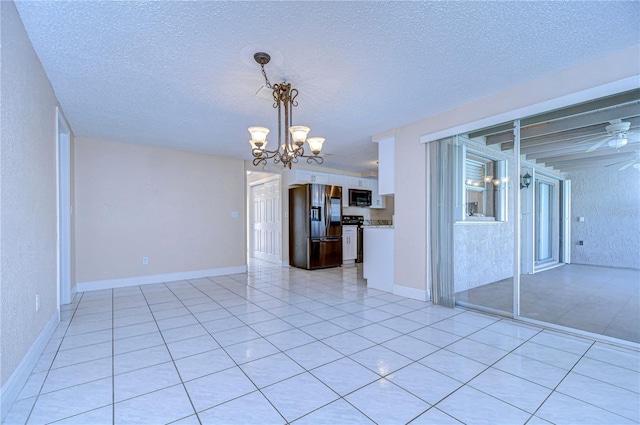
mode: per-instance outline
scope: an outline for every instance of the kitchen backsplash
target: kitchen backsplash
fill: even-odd
[[[365,219],[363,225],[366,226],[388,226],[393,224],[392,220],[381,220]]]

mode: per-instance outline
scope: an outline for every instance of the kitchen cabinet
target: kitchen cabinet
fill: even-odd
[[[293,170],[292,180],[288,183],[292,185],[313,183],[318,184],[328,184],[342,187],[342,198],[344,207],[349,207],[349,188],[368,190],[372,190],[372,203],[371,208],[378,209],[382,209],[386,208],[386,200],[384,196],[379,195],[378,186],[378,180],[370,178],[362,178],[345,175],[319,172],[301,169]]]
[[[371,180],[366,178],[349,177],[348,186],[349,188],[360,189],[371,190]]]
[[[299,169],[294,171],[294,181],[290,183],[299,184],[315,183],[318,184],[329,184],[329,174],[312,171],[308,170],[303,170]]]
[[[378,174],[379,193],[383,195],[392,195],[395,191],[395,183],[394,179],[395,169],[395,138],[391,137],[384,139],[378,141],[378,159],[379,163]]]
[[[349,188],[347,186],[348,176],[339,174],[329,174],[329,184],[336,186],[340,186],[343,188],[343,192]],[[344,197],[344,192],[343,195]]]
[[[342,241],[343,243],[343,263],[350,263],[354,262],[357,258],[358,254],[358,240],[357,242],[358,234],[358,225],[343,225]]]
[[[375,209],[386,209],[386,198],[384,195],[380,195],[378,188],[378,180],[370,180],[370,187],[372,191],[372,200],[370,208]]]

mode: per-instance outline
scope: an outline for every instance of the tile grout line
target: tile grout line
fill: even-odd
[[[154,322],[162,339],[164,343],[164,346],[168,353],[171,359],[171,361],[180,381],[180,382],[185,393],[193,410],[194,414],[200,425],[202,425],[196,409],[187,390],[185,383],[176,364],[175,365],[175,360],[168,346],[165,338],[159,326],[153,310],[152,310],[144,291],[140,288],[141,293],[145,300],[153,318],[154,318]],[[163,388],[153,391],[152,392],[158,391],[172,387],[170,386]],[[133,399],[140,396],[145,394],[143,394],[130,398]],[[164,286],[173,293],[167,286],[165,282]],[[176,419],[180,420],[181,418]],[[192,415],[188,415],[188,417]]]
[[[56,352],[50,363],[48,368],[47,368],[45,377],[37,393],[33,404],[25,421],[25,424],[28,423],[39,400],[40,396],[50,372],[53,364],[64,341],[65,336],[72,321],[75,316],[77,309],[84,294],[82,294],[79,298],[78,303],[74,309],[68,324],[66,325],[66,329],[56,350]],[[50,342],[51,342],[51,338],[47,343],[47,347]],[[40,357],[46,353],[42,353]],[[30,377],[33,373],[33,370],[30,375]]]
[[[237,362],[229,354],[208,329],[203,326],[199,319],[192,314],[197,323],[205,329],[209,335],[219,346],[225,353],[235,365],[256,388],[261,394],[271,405],[282,418],[287,422],[286,418],[282,414],[264,394],[258,385],[251,379]],[[188,283],[213,301],[216,301],[199,288],[198,288],[187,280]],[[199,379],[205,376],[211,375],[217,373],[233,368],[235,366],[231,366],[231,367],[217,371],[210,374],[199,377],[193,379]],[[220,403],[216,406],[212,406],[200,412],[202,412],[211,409],[217,406],[225,403],[232,400],[227,400],[226,402]],[[196,409],[192,402],[192,406],[194,407],[194,411],[200,423],[199,413]],[[190,309],[183,302],[180,298],[178,298],[185,308]],[[191,399],[185,385],[185,390],[191,402]],[[222,306],[226,311],[236,317],[235,315],[227,310],[226,307]],[[175,293],[171,289],[167,287],[174,295],[175,297]],[[240,396],[236,397],[236,399],[244,396],[248,394],[245,394]],[[181,377],[181,381],[185,384]],[[217,283],[213,282],[212,283],[217,285]]]
[[[555,393],[561,394],[568,397],[572,398],[581,402],[592,406],[596,408],[610,413],[625,419],[630,419],[626,417],[610,410],[606,408],[595,405],[594,404],[584,400],[582,400],[573,396],[557,390],[562,383],[570,374],[577,365],[585,356],[588,351],[594,346],[596,342],[594,340],[587,350],[581,355],[579,360],[569,369],[563,378],[558,383],[553,389],[551,393],[547,396],[543,402],[536,410],[535,415],[545,402]],[[616,386],[611,384],[605,382],[605,383],[614,386]],[[590,378],[596,380],[598,379],[592,378]],[[598,380],[600,382],[604,382],[602,381]]]
[[[228,292],[232,296],[227,299],[231,300],[237,297],[241,298],[246,302],[258,309],[258,310],[254,312],[269,312],[269,307],[265,308],[258,304],[254,301],[252,301],[251,296],[243,296],[242,292],[240,288],[236,287],[236,284],[243,285],[243,284],[255,291],[271,298],[265,299],[261,298],[261,302],[269,302],[271,299],[280,301],[289,306],[294,307],[301,304],[306,303],[310,303],[314,301],[325,305],[325,307],[316,308],[313,304],[308,306],[313,310],[307,310],[303,308],[301,313],[296,314],[308,314],[320,318],[319,322],[314,323],[330,323],[343,329],[345,331],[338,334],[329,336],[325,338],[319,339],[305,331],[303,328],[297,325],[293,325],[285,320],[285,322],[292,326],[292,330],[296,330],[308,335],[313,339],[311,342],[301,345],[300,347],[311,344],[316,342],[320,342],[332,349],[336,350],[323,341],[334,336],[341,335],[347,333],[355,333],[354,331],[362,328],[368,326],[375,324],[393,330],[390,326],[384,325],[383,326],[382,322],[393,319],[398,318],[404,318],[402,319],[413,321],[422,326],[415,330],[407,332],[401,331],[399,335],[392,338],[388,340],[380,342],[373,341],[359,334],[359,336],[372,342],[373,344],[372,346],[356,352],[349,355],[345,355],[341,352],[337,351],[342,356],[338,359],[330,361],[321,365],[317,366],[312,369],[308,369],[300,364],[296,360],[283,350],[275,346],[278,351],[277,353],[283,354],[293,362],[299,365],[303,370],[303,372],[268,385],[267,387],[284,381],[300,375],[304,373],[308,373],[316,379],[331,391],[337,394],[338,399],[331,401],[328,403],[316,408],[293,420],[297,420],[319,410],[336,401],[341,399],[348,403],[352,407],[363,415],[368,418],[369,417],[354,405],[348,402],[344,397],[352,393],[361,389],[368,384],[358,388],[350,392],[344,396],[340,396],[337,392],[327,385],[326,383],[315,376],[312,371],[316,369],[336,361],[347,358],[359,364],[369,370],[370,369],[350,357],[357,353],[374,347],[381,346],[397,354],[408,358],[412,362],[394,371],[393,373],[399,371],[417,363],[421,365],[420,361],[429,356],[440,351],[450,351],[446,348],[462,340],[467,340],[471,342],[482,344],[495,349],[503,349],[497,346],[486,344],[482,341],[478,341],[468,338],[482,330],[491,330],[487,329],[494,323],[499,323],[502,319],[497,320],[480,328],[465,336],[461,336],[454,334],[459,339],[446,345],[441,347],[439,345],[437,350],[417,360],[413,360],[413,358],[409,358],[391,348],[388,348],[383,345],[387,342],[394,339],[407,336],[411,338],[415,338],[420,341],[427,343],[431,342],[414,337],[410,334],[414,332],[422,329],[431,328],[431,326],[435,324],[465,313],[470,310],[465,309],[450,316],[445,318],[440,318],[435,322],[425,325],[421,322],[414,321],[413,319],[409,319],[403,316],[406,314],[417,311],[420,308],[409,307],[413,310],[403,313],[399,314],[379,308],[380,307],[390,306],[393,304],[399,303],[404,300],[393,300],[378,298],[384,296],[384,294],[379,294],[368,296],[371,298],[362,298],[362,294],[359,295],[360,297],[359,301],[366,299],[377,299],[384,302],[384,304],[377,305],[375,306],[367,305],[354,299],[348,298],[341,298],[343,302],[340,302],[340,305],[345,305],[354,302],[356,302],[368,310],[375,309],[373,310],[384,312],[392,315],[390,318],[376,321],[367,324],[353,329],[348,328],[344,328],[340,325],[331,322],[332,319],[326,319],[320,316],[316,316],[313,311],[322,309],[327,308],[339,308],[334,304],[325,304],[333,299],[340,299],[339,296],[334,294],[332,290],[334,286],[334,282],[340,284],[339,279],[329,278],[329,275],[325,276],[322,276],[316,280],[300,282],[299,291],[294,291],[288,287],[290,281],[293,284],[295,284],[296,279],[290,279],[286,281],[282,278],[276,276],[271,279],[278,280],[282,285],[278,285],[269,283],[270,278],[264,279],[265,278],[259,279],[261,282],[253,286],[248,282],[248,278],[245,282],[238,280],[236,274],[229,278],[234,281],[236,282],[226,281],[222,283],[217,282],[212,279],[208,278],[209,282],[219,288]],[[162,284],[167,291],[171,292],[176,302],[180,303],[189,313],[187,314],[159,319],[156,316],[153,310],[152,310],[146,295],[141,286],[138,286],[138,290],[141,292],[142,296],[145,300],[146,306],[151,313],[155,324],[162,338],[165,347],[168,351],[175,368],[177,372],[184,389],[186,393],[189,398],[190,402],[198,420],[200,421],[198,414],[186,388],[185,382],[182,378],[179,371],[177,369],[173,355],[169,349],[168,345],[161,330],[159,326],[158,321],[174,319],[174,318],[186,316],[192,316],[200,326],[201,326],[206,330],[208,335],[217,343],[219,342],[210,331],[203,326],[203,324],[208,322],[201,322],[197,317],[196,319],[195,314],[191,311],[190,307],[197,304],[189,305],[185,303],[192,298],[187,298],[188,294],[182,293],[178,287],[170,287],[171,282]],[[445,412],[440,410],[437,406],[441,401],[445,399],[450,395],[462,388],[466,386],[472,388],[500,401],[517,409],[524,410],[507,402],[497,397],[476,388],[470,385],[469,383],[483,373],[492,368],[500,361],[510,354],[516,354],[515,351],[524,344],[529,342],[541,345],[541,346],[566,352],[569,354],[576,354],[570,351],[566,351],[562,348],[559,348],[551,344],[541,343],[530,341],[534,338],[547,330],[548,329],[540,326],[536,326],[537,332],[529,338],[524,340],[520,340],[520,343],[514,349],[513,347],[510,351],[504,350],[507,353],[491,364],[485,367],[482,371],[471,378],[465,382],[461,382],[461,386],[460,387],[432,405],[424,400],[430,407],[426,410],[411,420],[414,420],[421,415],[430,410],[434,408],[440,412],[449,416],[452,416]],[[230,303],[226,306],[219,303],[214,300],[215,295],[210,295],[206,292],[205,292],[193,283],[187,280],[183,281],[187,283],[192,287],[196,289],[198,292],[203,294],[209,299],[218,305],[220,308],[233,317],[239,320],[248,328],[253,330],[253,326],[264,322],[268,320],[283,320],[283,318],[288,316],[282,316],[275,315],[273,319],[261,320],[254,322],[246,322],[240,317],[242,317],[246,320],[250,314],[254,313],[253,311],[248,313],[242,313],[242,311],[235,308],[236,307],[241,307],[242,304],[235,305]],[[112,409],[113,419],[112,421],[115,425],[115,290],[111,289],[111,312],[112,316],[111,320],[112,324],[111,328],[112,340]],[[579,358],[573,365],[564,375],[560,381],[555,386],[551,391],[547,397],[539,404],[535,412],[529,417],[529,422],[539,410],[553,394],[557,392],[560,394],[567,395],[556,390],[562,383],[571,373],[582,359],[587,358],[587,353],[595,346],[595,342],[591,341],[589,348],[586,349]],[[79,301],[75,308],[72,317],[67,324],[67,327],[63,336],[60,341],[60,343],[56,349],[56,353],[51,361],[51,363],[46,371],[47,373],[43,382],[40,387],[40,391],[41,391],[52,368],[53,363],[57,357],[58,353],[61,349],[62,345],[66,339],[68,330],[72,323],[78,323],[72,321],[81,305]],[[241,366],[234,358],[229,355],[226,349],[222,345],[218,344],[223,350],[230,358],[236,366],[242,371],[249,381],[253,382],[249,376],[245,373]],[[583,401],[574,397],[566,395],[567,396],[588,404],[596,408],[624,418],[625,417],[616,413],[589,403]],[[254,392],[252,392],[227,400],[214,406],[212,406],[204,410],[208,410],[224,404],[241,397]],[[273,403],[262,393],[262,389],[259,388],[254,384],[256,388],[270,404],[274,408],[276,412],[279,412]],[[277,288],[279,295],[275,296],[269,294],[265,291],[270,288]],[[410,391],[397,384],[390,380],[391,383],[412,395],[417,397],[414,393]],[[36,398],[28,416],[31,416],[37,402],[38,398],[41,394],[39,391]],[[508,372],[503,371],[500,369],[496,369],[505,373],[528,382],[534,382],[527,379],[519,377]],[[314,291],[313,285],[317,283],[322,283],[321,290]],[[259,338],[265,340],[272,345],[274,345],[268,339],[259,332],[258,331]],[[342,310],[345,314],[337,317],[344,317],[349,316],[354,314],[346,310]],[[541,360],[526,356],[522,356],[535,361],[539,361],[543,363],[551,365],[551,364]],[[351,291],[353,290],[348,289],[349,294],[355,294],[361,292],[358,290]],[[377,376],[376,380],[382,379],[386,379],[389,374],[381,376]],[[321,296],[320,300],[315,300],[313,297],[314,294]],[[442,373],[436,369],[434,369],[430,366],[422,365],[437,372]],[[243,344],[244,343],[252,340],[251,338],[250,340],[232,344],[233,345]],[[465,355],[456,353],[456,354],[469,359],[475,360]],[[441,332],[450,333],[450,332],[437,328],[432,328],[440,331]],[[613,384],[609,384],[608,382],[597,380],[619,388],[623,388]],[[510,335],[500,333],[499,331],[495,333],[508,337],[510,337]],[[135,338],[139,337],[139,335],[135,335],[127,338]],[[87,412],[83,412],[76,415],[67,416],[69,417],[76,416]],[[614,366],[623,367],[612,363],[607,363]],[[357,288],[360,285],[357,283],[353,286]],[[292,297],[295,297],[295,302],[291,302]],[[304,327],[313,325],[313,323],[302,326]],[[245,276],[252,276],[249,272]],[[430,304],[425,304],[425,307],[432,305]],[[276,334],[281,333],[286,331],[276,332]],[[290,349],[291,350],[297,348],[296,346]],[[214,374],[222,371],[223,370],[212,373]],[[258,276],[257,272],[253,277]],[[345,285],[346,281],[341,284]],[[131,326],[135,326],[138,324],[130,325]],[[175,301],[167,301],[168,303]],[[231,312],[233,311],[238,311],[235,313]],[[464,321],[460,323],[466,324]],[[265,358],[270,356],[260,357]],[[231,368],[223,369],[224,370],[230,369]],[[444,374],[445,377],[449,375]],[[66,418],[64,418],[57,420],[62,420]],[[158,291],[159,294],[162,291]],[[162,304],[161,302],[156,304]],[[392,308],[387,310],[393,310]],[[164,311],[163,309],[158,311]],[[175,328],[169,328],[170,330]],[[598,360],[597,358],[592,360]],[[574,373],[578,374],[578,372],[574,372]],[[281,413],[280,416],[284,416]],[[420,399],[423,400],[422,398],[418,397]],[[283,301],[286,299],[288,301]],[[94,331],[86,333],[91,333]],[[201,377],[193,379],[198,379]],[[184,340],[180,340],[179,342]],[[139,368],[138,370],[143,368]],[[361,319],[365,320],[364,318]]]

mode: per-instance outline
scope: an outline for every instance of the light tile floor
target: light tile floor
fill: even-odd
[[[525,317],[637,343],[640,343],[640,270],[569,264],[531,275],[521,275],[521,315]],[[513,282],[511,278],[456,293],[456,300],[507,312],[513,312]]]
[[[123,288],[78,294],[71,305],[65,307],[63,319],[21,393],[3,422],[7,424],[234,424],[345,424],[350,423],[411,424],[507,424],[586,423],[623,424],[640,422],[640,352],[461,309],[450,309],[368,289],[357,266],[309,272],[254,262],[246,274]]]

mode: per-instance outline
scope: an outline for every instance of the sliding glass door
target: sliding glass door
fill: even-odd
[[[449,260],[438,264],[450,268],[451,279],[440,279],[439,283],[453,293],[456,304],[520,319],[640,343],[640,324],[637,319],[640,312],[640,232],[640,199],[639,156],[640,137],[613,138],[610,134],[611,120],[624,113],[626,125],[640,129],[640,101],[629,102],[629,98],[639,99],[640,89],[579,105],[457,135],[450,142],[447,209],[442,208],[445,198],[441,199],[433,206],[453,220],[444,227],[453,249],[445,251]]]

